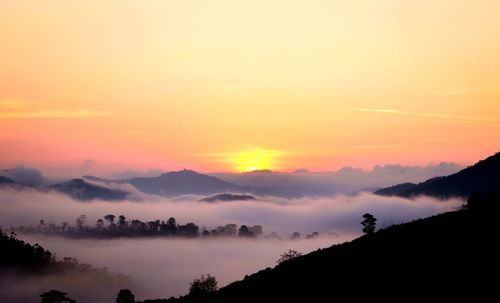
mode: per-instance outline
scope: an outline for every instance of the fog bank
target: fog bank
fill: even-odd
[[[140,202],[135,201],[109,202],[96,200],[89,202],[76,201],[62,194],[52,192],[42,193],[31,189],[19,190],[5,188],[0,191],[0,206],[3,210],[0,214],[0,225],[7,227],[21,225],[35,225],[43,218],[47,224],[54,223],[58,225],[65,221],[74,224],[75,219],[82,214],[88,215],[88,224],[94,225],[96,220],[108,214],[124,215],[129,219],[138,219],[142,221],[166,220],[170,217],[175,217],[179,223],[193,222],[201,227],[213,228],[230,223],[241,225],[262,225],[265,233],[273,231],[286,235],[296,231],[303,233],[315,231],[322,233],[331,231],[352,233],[360,230],[360,221],[363,213],[370,212],[378,218],[378,226],[383,227],[455,209],[464,202],[454,199],[443,201],[427,197],[416,198],[412,200],[395,197],[383,197],[370,194],[363,194],[355,196],[337,196],[333,198],[306,198],[291,200],[277,198],[252,201],[239,201],[212,203],[203,203],[198,201],[199,197],[192,196],[174,200],[152,196],[148,201]]]
[[[137,299],[177,296],[187,293],[190,282],[202,274],[209,273],[217,277],[220,287],[264,268],[274,265],[280,254],[289,249],[294,249],[305,253],[351,239],[361,234],[361,216],[367,212],[374,214],[378,219],[379,228],[456,209],[462,205],[464,201],[453,199],[445,201],[422,197],[411,200],[395,197],[383,197],[370,194],[362,194],[355,196],[337,196],[333,198],[306,198],[290,200],[276,198],[251,201],[239,201],[210,203],[198,202],[201,197],[193,196],[172,199],[150,196],[144,202],[133,201],[111,202],[95,200],[88,202],[76,201],[63,194],[52,192],[42,192],[31,189],[14,189],[6,187],[0,189],[0,224],[4,227],[24,225],[37,225],[40,219],[44,219],[47,224],[54,223],[58,225],[65,221],[73,225],[77,217],[84,213],[88,218],[87,225],[94,225],[96,220],[108,214],[124,215],[129,219],[138,219],[142,221],[165,220],[174,216],[181,225],[192,221],[200,227],[212,228],[230,223],[241,225],[263,225],[264,235],[276,230],[284,240],[225,238],[203,238],[185,239],[163,238],[139,238],[107,240],[69,239],[39,235],[19,235],[20,239],[33,243],[38,243],[61,258],[66,256],[73,257],[97,267],[106,267],[115,272],[133,277],[134,291]],[[0,287],[0,296],[7,298],[15,290],[22,294],[20,302],[30,302],[23,299],[30,293],[38,300],[39,286],[49,288],[59,287],[77,300],[86,294],[74,288],[74,284],[64,284],[66,277],[51,277],[37,282],[13,276],[9,283],[16,287]],[[79,302],[109,302],[119,290],[109,286],[102,289],[92,287],[95,292],[92,297]],[[321,234],[319,238],[294,241],[288,240],[290,235],[297,231],[304,236],[315,231]]]

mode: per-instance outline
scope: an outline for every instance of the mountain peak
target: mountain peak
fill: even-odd
[[[199,176],[203,175],[193,170],[183,169],[183,170],[167,172],[161,174],[159,177],[169,176],[173,175],[188,176]]]

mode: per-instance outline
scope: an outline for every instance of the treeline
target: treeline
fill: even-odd
[[[93,224],[89,224],[88,219],[86,215],[82,215],[77,218],[74,225],[64,222],[60,225],[52,223],[47,224],[45,220],[41,220],[37,226],[27,226],[11,227],[11,231],[27,234],[38,234],[53,235],[74,238],[100,238],[104,239],[108,238],[131,237],[152,237],[156,236],[185,238],[208,237],[232,237],[273,239],[282,240],[281,236],[275,232],[264,234],[263,227],[260,225],[247,226],[247,225],[228,224],[211,229],[204,227],[200,227],[194,223],[190,222],[185,224],[179,224],[173,216],[167,220],[157,220],[144,222],[136,219],[129,220],[123,215],[117,216],[109,214],[98,220]],[[297,240],[301,238],[301,234],[295,231],[289,238],[292,240]],[[319,232],[313,232],[305,236],[306,239],[312,239],[319,236]]]
[[[111,278],[125,281],[129,279],[127,276],[109,273],[107,269],[101,268],[95,268],[88,264],[78,262],[76,258],[65,257],[61,260],[57,260],[55,256],[49,251],[37,244],[32,245],[16,238],[16,234],[12,232],[9,235],[0,229],[0,270],[14,270],[26,273],[35,274],[44,274],[63,273],[67,272],[73,274],[77,274],[81,273],[90,274],[95,278],[100,277],[106,279]]]
[[[117,216],[109,214],[98,220],[92,225],[88,224],[86,215],[79,216],[75,221],[75,225],[71,225],[67,222],[57,225],[53,223],[48,224],[42,219],[37,226],[20,226],[11,229],[14,231],[27,234],[36,233],[50,235],[56,235],[74,238],[105,238],[128,237],[138,237],[157,236],[191,238],[200,237],[259,237],[263,235],[263,229],[261,225],[248,226],[244,225],[229,224],[209,230],[204,227],[200,228],[197,224],[191,222],[184,224],[177,223],[176,219],[172,217],[167,220],[157,220],[145,222],[135,219],[129,220],[123,215]]]

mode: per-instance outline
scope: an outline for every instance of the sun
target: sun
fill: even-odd
[[[240,172],[251,172],[251,171],[268,169],[270,170],[274,168],[274,159],[278,156],[278,152],[273,150],[259,149],[258,148],[249,150],[236,153],[230,158],[235,165],[236,170]]]

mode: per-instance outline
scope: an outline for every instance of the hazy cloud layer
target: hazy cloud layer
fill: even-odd
[[[0,192],[0,206],[3,210],[0,214],[0,223],[4,226],[24,224],[37,224],[40,219],[44,219],[47,223],[61,224],[64,220],[73,223],[75,218],[82,214],[87,214],[89,224],[94,224],[97,220],[107,214],[123,215],[127,217],[146,221],[158,219],[164,220],[174,216],[180,223],[193,222],[200,226],[214,227],[231,223],[253,225],[258,224],[263,225],[265,232],[275,231],[286,234],[296,231],[305,233],[314,231],[323,232],[331,231],[350,232],[358,232],[361,214],[369,211],[379,218],[379,225],[384,226],[430,215],[453,209],[463,203],[458,200],[440,201],[426,197],[410,200],[394,197],[384,197],[368,194],[363,194],[356,196],[338,196],[334,198],[306,198],[290,200],[277,198],[264,200],[209,203],[199,202],[196,195],[173,200],[149,195],[148,200],[141,202],[134,201],[110,202],[96,200],[89,202],[78,202],[62,194],[51,192],[44,193],[29,189],[20,191],[3,187]]]
[[[380,188],[407,182],[421,182],[437,176],[443,176],[455,173],[465,167],[454,163],[442,162],[437,164],[430,164],[426,166],[406,166],[397,164],[393,165],[376,166],[371,170],[363,170],[358,168],[346,167],[334,172],[310,172],[306,170],[298,170],[293,173],[283,173],[267,171],[250,173],[234,174],[227,174],[221,173],[212,175],[220,178],[226,181],[241,185],[249,185],[278,190],[283,191],[300,196],[306,196],[310,195],[321,196],[333,195],[340,193],[348,194],[359,190]]]
[[[70,255],[82,261],[94,264],[99,267],[107,267],[111,270],[132,276],[135,288],[133,290],[137,299],[156,298],[162,298],[187,294],[190,282],[202,274],[209,273],[217,278],[220,287],[233,281],[243,279],[246,274],[251,274],[265,268],[274,266],[280,254],[289,249],[295,249],[305,253],[349,239],[349,237],[323,237],[312,240],[286,241],[231,239],[180,239],[176,240],[163,238],[149,239],[91,240],[76,240],[39,236],[22,236],[24,240],[33,243],[38,243],[62,256]],[[115,296],[118,290],[99,290],[104,293],[101,297]]]
[[[89,217],[88,224],[94,224],[96,220],[109,213],[144,220],[176,218],[179,223],[193,222],[200,226],[211,228],[229,223],[254,225],[262,224],[265,234],[275,230],[286,240],[294,230],[300,232],[303,236],[314,231],[320,232],[321,236],[317,239],[296,241],[228,239],[168,239],[164,238],[101,240],[74,240],[38,235],[20,235],[21,239],[34,243],[38,243],[60,256],[70,256],[98,267],[108,267],[111,271],[133,276],[135,291],[138,299],[175,296],[187,293],[190,281],[204,273],[210,273],[216,276],[221,286],[264,268],[274,265],[280,254],[289,249],[296,249],[305,253],[354,238],[361,233],[361,215],[366,212],[373,213],[379,220],[379,227],[386,226],[455,209],[464,203],[459,200],[440,201],[424,197],[413,200],[383,197],[366,194],[355,196],[338,196],[334,198],[273,199],[250,201],[210,203],[197,202],[200,197],[192,196],[174,200],[150,196],[146,202],[106,202],[102,201],[78,202],[64,195],[53,192],[42,193],[33,189],[19,190],[4,188],[0,190],[0,224],[6,227],[19,224],[36,225],[40,219],[57,224],[67,221],[74,225],[75,218],[83,213]],[[85,295],[68,284],[64,284],[65,277],[44,280],[42,286],[48,288],[61,285],[77,299]],[[116,294],[117,289],[107,288],[96,292],[92,302],[102,302]],[[39,288],[35,287],[26,280],[19,279],[16,285],[37,295]],[[10,289],[0,289],[5,295]],[[337,232],[332,237],[328,232]]]

